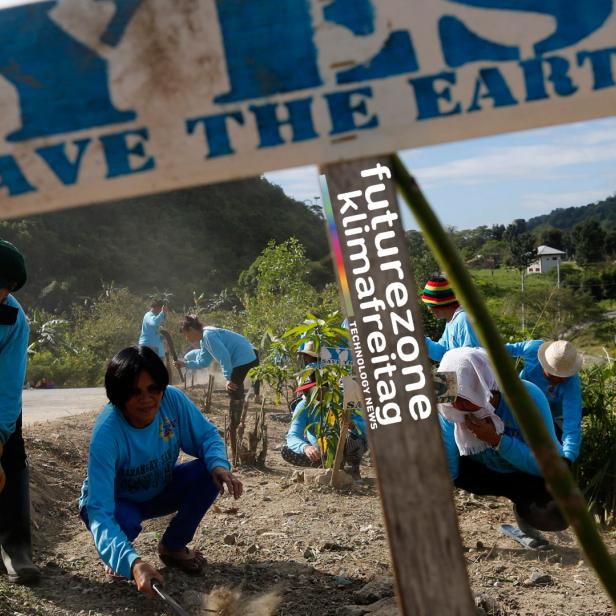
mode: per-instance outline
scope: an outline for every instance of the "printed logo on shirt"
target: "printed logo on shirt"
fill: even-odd
[[[168,418],[164,418],[160,425],[160,435],[161,439],[167,442],[174,438],[175,434],[174,429],[176,424],[172,420]]]
[[[150,460],[138,466],[118,469],[116,480],[116,491],[120,493],[126,493],[130,494],[164,487],[170,482],[174,465],[178,452],[171,448],[163,452],[161,456]]]

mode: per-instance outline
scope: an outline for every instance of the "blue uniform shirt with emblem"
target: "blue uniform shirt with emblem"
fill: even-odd
[[[138,554],[114,518],[116,498],[139,502],[148,501],[162,492],[169,482],[180,451],[202,460],[210,473],[216,467],[230,469],[223,442],[216,427],[204,417],[183,392],[169,385],[162,399],[159,411],[152,423],[144,428],[135,428],[128,423],[119,409],[109,402],[98,417],[91,438],[87,478],[83,484],[79,508],[85,507],[97,550],[104,562],[121,575],[130,578],[132,565]]]

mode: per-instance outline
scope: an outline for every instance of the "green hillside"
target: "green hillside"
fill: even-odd
[[[0,222],[0,236],[17,244],[23,251],[28,261],[30,281],[19,295],[26,305],[51,310],[64,309],[81,298],[98,295],[104,283],[128,287],[134,294],[143,295],[155,289],[172,291],[176,304],[188,304],[194,291],[212,294],[235,284],[239,274],[251,264],[271,239],[280,242],[294,235],[303,243],[311,260],[321,260],[329,252],[323,221],[303,204],[287,197],[280,188],[261,178],[257,178],[211,186],[192,188],[101,205],[36,216],[21,220]]]
[[[616,193],[603,201],[579,207],[559,208],[545,215],[534,217],[527,221],[527,225],[528,231],[540,226],[548,226],[563,230],[567,230],[571,229],[576,225],[588,219],[592,218],[598,221],[606,231],[616,228]]]

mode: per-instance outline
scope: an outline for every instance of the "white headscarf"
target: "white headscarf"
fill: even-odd
[[[456,395],[482,408],[477,411],[472,412],[472,416],[478,419],[489,418],[493,423],[498,434],[502,434],[504,430],[504,425],[501,419],[495,414],[495,410],[490,401],[493,391],[498,391],[498,386],[485,350],[478,348],[461,347],[445,352],[437,371],[455,373],[457,382]],[[470,412],[457,410],[450,404],[439,404],[438,409],[445,419],[455,423],[454,436],[461,455],[469,455],[480,453],[489,447],[487,443],[477,438],[465,425],[465,420]]]

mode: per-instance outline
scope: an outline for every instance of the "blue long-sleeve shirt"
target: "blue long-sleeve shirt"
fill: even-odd
[[[230,381],[232,370],[237,367],[250,363],[256,359],[256,353],[251,343],[242,335],[232,331],[221,328],[205,327],[203,333],[198,353],[190,352],[184,356],[185,367],[192,369],[207,368],[214,359],[220,364],[225,378]]]
[[[165,312],[161,310],[158,314],[154,314],[152,311],[148,311],[144,316],[138,344],[149,347],[157,353],[163,359],[165,355],[163,340],[160,334],[160,327],[165,319]]]
[[[306,445],[318,446],[318,441],[316,436],[311,427],[311,426],[320,422],[320,415],[315,405],[309,406],[308,401],[305,397],[298,404],[295,409],[291,425],[287,434],[287,447],[296,453],[303,454]],[[365,422],[362,415],[357,414],[353,414],[352,419],[355,426],[350,430],[360,436],[366,436],[366,431]]]
[[[531,340],[514,343],[509,343],[505,345],[509,353],[514,357],[520,357],[524,359],[524,368],[520,371],[520,376],[538,386],[547,398],[551,411],[553,419],[562,424],[562,443],[564,456],[574,462],[580,452],[582,437],[582,394],[580,377],[576,374],[555,385],[551,384],[545,376],[543,368],[538,358],[538,351],[543,342],[542,340]]]
[[[436,361],[440,361],[445,353],[453,348],[468,347],[479,347],[481,344],[474,331],[466,313],[460,306],[454,314],[451,321],[447,322],[441,338],[436,342],[426,336],[425,340],[428,350],[428,355],[431,360]]]
[[[498,450],[489,448],[478,454],[469,457],[497,472],[506,473],[520,471],[532,475],[541,476],[541,472],[531,450],[524,440],[518,424],[502,393],[500,401],[494,412],[503,420],[505,427]],[[450,475],[454,480],[458,477],[460,453],[455,442],[454,432],[455,424],[445,419],[439,413],[439,417]],[[532,383],[522,380],[523,383],[538,409],[547,428],[551,438],[558,450],[562,453],[562,448],[556,436],[549,406],[545,397],[539,388]]]
[[[4,303],[18,310],[16,322],[12,325],[0,325],[0,444],[4,445],[15,430],[16,422],[22,410],[22,391],[25,378],[27,359],[27,351],[29,335],[29,326],[24,312],[19,303],[12,295],[8,295]]]
[[[162,399],[159,411],[151,424],[144,428],[135,428],[128,423],[119,409],[109,402],[98,417],[93,430],[90,446],[87,477],[83,484],[79,509],[85,507],[97,550],[103,561],[119,574],[130,578],[132,565],[139,556],[114,517],[116,498],[142,503],[161,493],[170,481],[180,450],[203,461],[209,472],[218,467],[230,469],[223,442],[216,427],[208,421],[181,390],[168,386]]]

